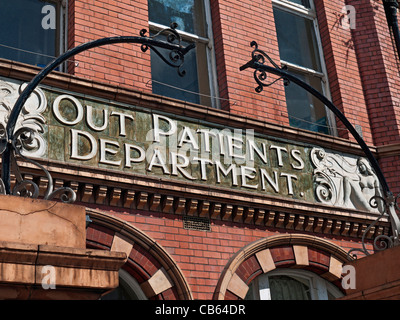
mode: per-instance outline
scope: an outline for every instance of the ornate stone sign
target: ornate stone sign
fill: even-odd
[[[366,161],[349,155],[343,155],[321,149],[317,146],[261,135],[254,131],[227,127],[203,121],[171,114],[166,114],[140,107],[63,92],[49,88],[38,89],[27,103],[18,125],[30,126],[35,132],[35,143],[26,153],[33,157],[142,175],[156,176],[163,179],[175,179],[223,188],[233,188],[280,197],[286,197],[311,202],[319,202],[330,205],[369,210],[368,199],[379,192],[379,187],[372,171]],[[9,113],[18,95],[21,85],[13,81],[0,80],[0,122],[5,124]]]

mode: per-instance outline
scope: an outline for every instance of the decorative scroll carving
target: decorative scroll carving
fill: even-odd
[[[105,186],[100,186],[96,189],[95,196],[95,203],[98,204],[104,204],[107,196],[107,187]]]
[[[148,206],[148,202],[149,194],[146,192],[139,192],[137,199],[136,208],[136,209],[141,210],[146,210]]]
[[[370,202],[373,197],[381,196],[382,192],[378,180],[369,163],[366,159],[361,157],[357,159],[343,156],[338,154],[330,153],[321,148],[313,148],[310,155],[312,163],[315,167],[314,174],[314,188],[316,199],[321,202],[330,205],[361,210],[372,211],[382,211],[382,204],[376,197],[373,201],[378,201],[373,207]]]
[[[43,136],[45,130],[44,126],[46,121],[42,114],[46,109],[47,105],[47,100],[44,93],[41,89],[36,88],[33,93],[26,102],[18,118],[16,125],[16,131],[22,128],[30,128],[33,136],[31,138],[28,143],[23,144],[23,148],[21,152],[24,156],[33,157],[42,157],[47,152],[47,145]],[[26,84],[20,85],[0,80],[0,123],[2,127],[6,127],[13,106],[26,85]]]
[[[21,85],[0,80],[0,153],[4,152],[9,144],[12,146],[11,166],[15,175],[15,181],[11,193],[14,195],[37,198],[39,195],[49,200],[58,197],[64,202],[74,202],[76,198],[75,194],[69,187],[63,187],[58,189],[54,189],[53,181],[48,171],[41,165],[29,157],[37,158],[45,156],[47,151],[47,144],[43,136],[45,132],[45,127],[46,121],[42,114],[46,110],[47,104],[47,100],[43,91],[37,87],[26,101],[21,110],[15,124],[15,132],[12,138],[7,136],[6,129],[13,106],[26,86],[26,84]],[[45,176],[38,179],[39,186],[35,180],[23,177],[19,170],[17,158],[21,159],[34,165],[44,172]],[[0,186],[0,192],[5,195],[6,189],[2,180]]]
[[[118,206],[120,202],[121,198],[122,190],[119,188],[113,188],[111,192],[111,196],[110,203],[111,206]]]
[[[194,199],[188,199],[186,202],[186,211],[187,215],[194,216],[196,215],[198,210],[197,211],[198,205],[198,201]]]
[[[229,221],[231,218],[233,211],[233,206],[228,204],[224,204],[226,205],[223,205],[221,215],[222,213],[222,220],[227,221]]]
[[[182,198],[177,198],[175,201],[174,208],[175,206],[175,214],[181,215],[185,213],[185,209],[186,199]]]
[[[244,213],[244,208],[240,206],[238,206],[234,208],[233,215],[233,221],[236,222],[242,222],[243,217]]]
[[[253,222],[255,210],[251,208],[246,208],[245,211],[244,223],[249,224],[251,224]]]
[[[161,205],[161,201],[162,199],[160,194],[152,194],[150,198],[149,209],[149,210],[154,211],[156,211]]]
[[[135,201],[135,192],[132,190],[126,190],[123,196],[123,207],[126,208],[131,208]]]

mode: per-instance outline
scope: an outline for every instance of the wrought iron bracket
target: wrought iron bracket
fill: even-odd
[[[365,230],[362,239],[362,243],[363,249],[355,249],[349,251],[349,258],[356,258],[355,251],[359,251],[366,255],[370,254],[365,245],[365,239],[366,235],[377,222],[384,217],[388,217],[391,225],[392,234],[390,237],[383,235],[377,237],[374,242],[374,249],[378,251],[391,247],[400,245],[399,234],[400,236],[400,220],[395,209],[400,211],[397,202],[400,196],[394,197],[389,188],[388,184],[376,159],[368,146],[353,126],[345,116],[329,99],[305,82],[292,74],[285,69],[280,67],[263,51],[259,49],[257,44],[254,40],[250,45],[254,47],[251,60],[240,67],[240,72],[249,69],[254,69],[254,77],[258,86],[254,89],[258,93],[262,92],[263,88],[271,85],[282,78],[285,86],[293,83],[301,87],[319,100],[334,113],[334,114],[346,127],[355,139],[369,161],[380,183],[382,190],[383,197],[374,197],[370,200],[370,204],[373,208],[377,208],[379,201],[383,209],[380,216]],[[267,73],[273,74],[279,77],[277,80],[269,83],[264,82],[267,78]],[[272,65],[266,65],[266,60]]]
[[[31,143],[34,133],[32,129],[24,127],[15,131],[17,120],[27,100],[41,82],[54,70],[63,63],[72,57],[87,50],[103,46],[124,43],[140,44],[142,52],[146,52],[149,48],[155,51],[160,58],[169,65],[177,69],[179,75],[184,76],[185,72],[183,69],[185,55],[196,46],[193,44],[183,47],[181,37],[176,30],[177,24],[173,23],[170,28],[165,29],[152,36],[146,36],[147,30],[143,28],[140,32],[140,36],[125,36],[101,38],[90,42],[84,43],[67,51],[52,61],[35,76],[26,86],[19,96],[12,109],[6,127],[0,124],[0,153],[2,156],[2,175],[0,181],[0,194],[11,194],[36,198],[39,194],[39,186],[33,181],[24,180],[18,168],[17,159],[21,159],[30,163],[43,171],[48,180],[47,189],[43,199],[52,199],[56,197],[60,197],[61,201],[70,203],[76,201],[76,194],[71,188],[65,187],[54,190],[52,177],[46,168],[37,162],[23,155],[24,148]],[[16,183],[12,191],[10,179],[11,169],[15,170]],[[165,49],[169,51],[169,57],[165,58],[157,48]],[[165,40],[161,40],[160,37],[165,37]]]
[[[255,68],[254,75],[254,79],[258,85],[255,89],[256,92],[259,93],[263,91],[264,87],[268,87],[272,85],[278,81],[282,79],[285,86],[288,86],[291,82],[286,78],[283,75],[269,83],[264,83],[267,79],[267,71],[262,68],[257,68],[255,63],[260,65],[265,66],[266,60],[271,64],[274,69],[283,71],[287,71],[287,66],[280,67],[271,59],[267,53],[262,50],[258,48],[258,44],[253,40],[250,45],[255,48],[252,53],[252,59],[246,64],[240,67],[240,71],[244,70],[248,68]]]

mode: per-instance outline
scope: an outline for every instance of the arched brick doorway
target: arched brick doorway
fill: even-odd
[[[125,252],[127,256],[127,260],[122,269],[129,273],[137,282],[145,295],[148,299],[157,300],[192,300],[192,294],[185,278],[173,258],[156,242],[144,233],[127,222],[105,213],[87,208],[87,215],[92,219],[87,229],[86,243],[88,248]]]
[[[312,272],[326,280],[339,288],[342,269],[342,265],[347,261],[347,253],[342,249],[336,245],[326,240],[317,237],[301,234],[284,234],[261,239],[250,244],[238,252],[227,264],[219,280],[214,295],[214,299],[219,300],[237,300],[244,299],[249,288],[249,284],[256,278],[261,275],[280,268],[292,268],[301,269]]]

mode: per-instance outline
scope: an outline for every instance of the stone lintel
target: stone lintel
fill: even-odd
[[[26,299],[30,298],[59,299],[96,299],[106,292],[118,287],[118,271],[125,262],[126,254],[121,252],[112,252],[101,250],[80,249],[51,246],[1,242],[0,275],[0,299]]]

